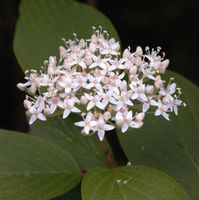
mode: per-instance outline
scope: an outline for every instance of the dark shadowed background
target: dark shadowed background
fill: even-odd
[[[88,0],[86,1],[80,1],[88,3],[102,11],[105,15],[111,19],[117,30],[121,39],[123,49],[124,48],[130,45],[132,49],[139,45],[143,47],[148,46],[156,48],[157,46],[161,46],[166,55],[166,57],[170,59],[170,66],[169,68],[183,75],[197,84],[199,84],[199,59],[199,5],[199,1],[189,0],[169,0],[165,1],[133,0]],[[19,0],[0,0],[0,78],[0,128],[24,131],[28,129],[24,114],[23,101],[25,95],[16,88],[17,82],[23,81],[23,74],[18,64],[13,52],[13,40],[15,27],[18,17]]]

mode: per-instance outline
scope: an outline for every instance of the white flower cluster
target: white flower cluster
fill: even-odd
[[[76,122],[75,125],[83,128],[82,132],[87,135],[96,131],[101,141],[104,137],[105,131],[113,130],[116,126],[120,128],[122,132],[126,132],[129,127],[134,128],[140,128],[143,124],[145,113],[153,113],[157,116],[161,115],[167,120],[169,120],[169,113],[173,112],[177,115],[179,106],[184,104],[178,98],[181,93],[172,78],[168,84],[160,76],[164,73],[170,61],[159,55],[160,48],[150,50],[147,46],[144,54],[141,47],[137,47],[135,52],[131,52],[129,48],[124,50],[122,54],[120,52],[120,44],[113,38],[109,39],[108,33],[101,28],[97,29],[93,28],[93,32],[90,39],[86,40],[82,39],[77,39],[75,34],[73,40],[64,40],[65,47],[60,46],[60,59],[57,61],[56,57],[50,56],[49,60],[44,62],[44,65],[39,72],[35,70],[26,71],[26,83],[20,83],[16,86],[22,90],[26,91],[29,95],[24,101],[24,105],[27,110],[27,114],[30,118],[29,123],[32,124],[36,119],[45,120],[47,116],[52,116],[56,111],[62,112],[63,118],[67,118],[70,113],[80,113],[84,121]]]

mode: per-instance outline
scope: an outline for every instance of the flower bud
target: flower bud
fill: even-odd
[[[27,109],[29,109],[31,106],[32,105],[30,101],[26,99],[25,99],[23,103],[24,103],[24,107]]]
[[[90,66],[91,65],[93,60],[92,60],[91,56],[90,59],[88,56],[88,59],[87,57],[85,61],[87,66]]]
[[[86,105],[88,103],[88,99],[84,96],[81,96],[80,101],[81,104]]]
[[[135,118],[136,118],[137,121],[142,122],[145,116],[145,113],[143,112],[138,114],[137,114]]]
[[[62,46],[60,46],[59,49],[60,54],[60,58],[61,60],[66,58],[67,56],[67,54],[66,49]]]
[[[81,48],[85,48],[87,44],[86,43],[84,39],[80,39],[79,44],[79,45]]]
[[[155,83],[155,87],[159,89],[160,87],[161,89],[163,85],[163,81],[161,80],[157,80]]]
[[[98,39],[96,35],[94,33],[91,37],[91,43],[92,43],[96,44],[98,41]]]
[[[130,49],[125,49],[123,52],[123,57],[129,57],[131,54],[129,50]]]
[[[26,85],[22,83],[18,83],[17,86],[21,91],[25,91],[27,87],[26,86]]]
[[[138,66],[134,65],[130,68],[130,72],[129,70],[130,74],[136,74],[137,72],[137,67]]]
[[[142,56],[143,52],[142,48],[140,46],[139,45],[136,49],[135,55],[138,56]]]
[[[89,49],[91,52],[95,52],[97,48],[96,45],[97,44],[91,43],[90,42]]]
[[[169,64],[169,60],[167,59],[165,60],[161,63],[161,64],[159,68],[159,72],[161,73],[165,73],[166,69],[167,68]]]
[[[165,96],[162,101],[164,102],[162,103],[168,103],[169,102],[169,98],[166,96]]]
[[[159,61],[154,62],[153,67],[154,69],[158,71],[161,65],[161,61],[157,60]]]
[[[37,88],[36,84],[31,83],[33,84],[27,89],[30,93],[35,94],[37,90]]]
[[[150,85],[146,86],[145,90],[146,88],[146,93],[149,94],[153,94],[154,90],[154,87],[151,85]]]
[[[127,90],[127,82],[125,80],[121,82],[120,87],[121,90]]]
[[[156,79],[155,83],[155,87],[158,88],[158,89],[163,87],[163,81],[162,81],[160,76],[157,76]]]
[[[111,113],[107,111],[106,111],[103,116],[104,116],[104,118],[107,122],[110,118],[111,120]]]
[[[140,66],[142,62],[142,58],[140,57],[136,57],[134,63],[136,64],[134,65]]]
[[[48,107],[47,106],[44,110],[44,115],[51,115],[51,109]]]
[[[51,56],[49,58],[48,72],[49,75],[51,75],[55,74],[56,68],[56,61],[55,57]]]

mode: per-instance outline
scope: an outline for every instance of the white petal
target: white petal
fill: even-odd
[[[65,93],[70,93],[71,91],[71,87],[65,87]]]
[[[90,127],[89,126],[85,126],[84,131],[88,136],[90,129]]]
[[[158,116],[162,114],[162,113],[158,108],[155,112],[155,116]]]
[[[173,106],[174,111],[175,115],[178,115],[178,110],[177,106]]]
[[[106,69],[107,68],[105,63],[100,63],[99,66],[100,67],[103,69]]]
[[[46,119],[46,117],[43,113],[39,113],[38,115],[38,119],[39,119],[43,121],[47,120]]]
[[[117,100],[115,98],[111,97],[110,99],[110,103],[115,104],[117,104]]]
[[[53,114],[57,108],[57,105],[53,104],[50,106],[50,114]]]
[[[63,109],[64,108],[64,104],[60,101],[59,103],[58,101],[58,107],[62,108]]]
[[[79,121],[81,122],[77,122],[73,123],[77,126],[82,127],[86,126],[85,125],[85,121]]]
[[[150,106],[149,107],[149,103],[143,103],[142,110],[144,112],[146,112],[148,110]]]
[[[116,69],[116,66],[112,65],[107,69],[110,71],[112,71]]]
[[[115,117],[116,120],[123,120],[124,118],[122,113],[121,112],[117,112],[116,116]]]
[[[103,99],[102,102],[102,103],[104,107],[104,109],[107,105],[109,101],[107,99]]]
[[[82,61],[78,63],[80,64],[79,65],[83,68],[85,69],[86,68],[86,64]]]
[[[121,127],[123,128],[121,129],[123,133],[127,131],[129,127],[127,124],[125,124]]]
[[[115,127],[111,125],[107,124],[105,124],[105,131],[109,131],[114,129]]]
[[[85,93],[84,92],[84,96],[89,100],[91,99],[91,96],[89,94]]]
[[[90,125],[93,127],[97,125],[97,122],[96,121],[92,121],[91,120]]]
[[[75,106],[71,111],[75,113],[78,113],[82,111],[77,108]]]
[[[65,109],[63,113],[63,119],[67,118],[70,113],[70,110],[66,109]]]
[[[132,100],[133,98],[133,100],[138,98],[138,94],[136,93],[134,93],[131,98]]]
[[[147,101],[148,100],[145,94],[141,94],[140,97],[142,99],[145,101]]]
[[[132,121],[130,126],[133,128],[140,128],[141,127],[140,124],[134,121]]]
[[[86,89],[90,89],[88,86],[88,84],[84,82],[83,84],[82,82],[82,87]],[[80,87],[79,83],[78,86]]]
[[[129,111],[126,116],[126,119],[131,120],[132,120],[132,113],[133,115],[132,111]]]
[[[95,105],[92,101],[90,101],[87,106],[87,110],[91,110]]]
[[[95,52],[96,50],[96,45],[95,44],[91,42],[89,46],[89,50],[92,52]]]
[[[59,81],[58,84],[60,86],[64,88],[65,87],[65,83],[63,81]]]
[[[98,120],[98,124],[103,124],[104,126],[104,119],[102,115],[100,115]]]
[[[124,78],[125,74],[123,71],[118,77],[120,79]]]
[[[104,109],[106,106],[101,102],[97,102],[96,105],[96,107],[100,108],[101,110],[105,110]]]
[[[97,63],[93,63],[89,66],[90,70],[92,68],[94,68],[99,65]]]
[[[101,92],[103,92],[102,85],[100,84],[96,84],[95,87]]]
[[[118,102],[117,105],[117,110],[120,110],[124,105],[124,103],[122,102]]]
[[[90,83],[86,85],[86,89],[90,90],[93,86],[94,88],[94,84],[92,83]]]
[[[30,126],[32,124],[36,121],[37,117],[36,115],[32,115],[30,118],[29,123]]]
[[[105,133],[103,130],[98,130],[98,136],[101,142],[103,140]]]
[[[176,84],[174,83],[172,83],[169,88],[169,94],[173,94],[176,90]]]
[[[128,99],[125,103],[128,105],[132,106],[133,105],[132,101]]]
[[[158,106],[159,105],[158,102],[157,102],[153,100],[151,100],[150,103],[150,105],[154,106]]]
[[[169,115],[167,113],[163,112],[162,115],[165,119],[169,121],[170,119],[169,120]]]

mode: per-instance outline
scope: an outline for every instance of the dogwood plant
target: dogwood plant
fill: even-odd
[[[87,135],[97,132],[100,140],[103,140],[106,131],[112,130],[117,126],[122,132],[126,132],[130,128],[140,128],[143,124],[144,119],[146,114],[152,113],[156,116],[161,116],[168,120],[171,112],[178,114],[178,106],[185,105],[179,98],[181,91],[174,82],[172,77],[168,83],[162,79],[161,74],[164,74],[169,64],[169,60],[164,58],[165,55],[160,55],[160,47],[151,50],[147,46],[144,51],[139,45],[133,53],[130,48],[125,49],[121,54],[119,42],[112,38],[110,40],[108,32],[99,27],[99,30],[94,27],[90,39],[78,39],[74,33],[74,40],[64,40],[65,46],[59,46],[60,56],[59,60],[55,56],[50,56],[48,61],[45,61],[43,66],[40,71],[32,70],[26,71],[26,82],[17,84],[18,88],[28,93],[24,101],[24,105],[27,110],[26,114],[29,116],[29,125],[39,119],[44,121],[50,116],[54,115],[55,112],[61,111],[63,119],[67,118],[72,113],[79,113],[82,117],[82,121],[75,122],[76,126],[82,127],[82,133]]]

